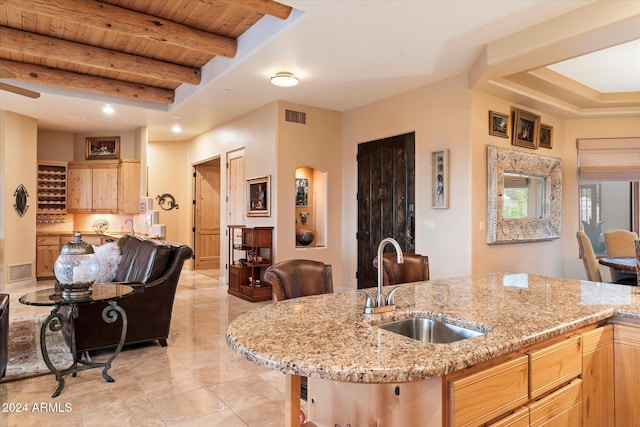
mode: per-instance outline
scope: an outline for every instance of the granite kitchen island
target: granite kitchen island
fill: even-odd
[[[327,383],[347,387],[339,401],[347,407],[349,395],[360,394],[351,387],[362,385],[363,395],[366,386],[379,387],[389,385],[396,396],[400,394],[398,383],[417,389],[402,390],[403,395],[421,393],[423,403],[409,403],[410,407],[420,406],[415,419],[432,418],[420,425],[441,425],[453,418],[443,378],[476,366],[488,367],[516,359],[527,349],[533,349],[547,342],[552,344],[575,332],[587,331],[615,319],[628,323],[640,322],[640,288],[634,287],[522,274],[493,273],[401,285],[396,294],[396,311],[372,315],[363,314],[365,296],[362,291],[329,294],[284,301],[241,315],[227,329],[227,342],[234,351],[254,363],[288,374],[287,425],[296,425],[300,375],[310,377],[310,401],[314,395],[314,382],[319,384],[317,395],[327,392]],[[478,331],[484,335],[447,344],[425,343],[379,328],[383,324],[410,317],[423,317],[435,319]],[[313,404],[309,403],[310,420],[315,422]]]

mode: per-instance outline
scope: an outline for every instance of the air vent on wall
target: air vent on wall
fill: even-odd
[[[285,121],[288,122],[300,124],[306,124],[306,113],[292,110],[285,109]]]
[[[24,264],[22,265],[14,265],[9,267],[9,282],[26,279],[32,278],[32,264]]]

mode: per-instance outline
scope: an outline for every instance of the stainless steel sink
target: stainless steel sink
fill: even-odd
[[[482,335],[484,334],[478,331],[457,326],[441,321],[424,318],[410,318],[385,324],[379,325],[379,327],[385,330],[418,340],[431,343],[449,343]]]

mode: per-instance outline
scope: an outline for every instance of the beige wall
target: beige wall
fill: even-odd
[[[486,146],[491,145],[552,157],[560,158],[562,162],[563,194],[563,212],[573,209],[577,209],[577,205],[570,205],[565,193],[568,181],[575,178],[575,161],[573,167],[568,157],[575,156],[575,143],[573,152],[564,149],[567,143],[564,137],[563,121],[557,117],[472,90],[471,95],[471,123],[472,181],[471,241],[472,247],[472,273],[479,273],[497,271],[541,274],[562,277],[564,273],[563,258],[563,239],[538,242],[491,245],[486,244],[487,197]],[[541,122],[553,126],[554,130],[553,148],[533,150],[512,146],[509,139],[488,135],[488,114],[490,110],[506,114],[510,114],[512,108],[520,108],[541,116]],[[566,236],[567,227],[562,222],[562,238]],[[483,223],[483,231],[479,231]]]
[[[470,165],[469,94],[466,77],[460,76],[370,104],[344,113],[342,157],[343,167],[343,217],[343,279],[354,287],[357,258],[356,232],[357,228],[357,173],[356,156],[358,144],[386,137],[415,131],[416,252],[429,255],[431,278],[438,278],[465,275],[471,272],[470,234],[471,188]],[[450,149],[450,209],[431,209],[431,151]],[[433,221],[433,230],[425,230],[424,221]]]
[[[74,152],[74,138],[73,133],[38,130],[37,155],[39,159],[61,161],[72,161]]]
[[[37,120],[25,116],[2,110],[0,114],[0,246],[0,286],[9,282],[9,266],[31,264],[32,276],[27,280],[31,280],[35,277],[36,231],[36,187],[37,145]],[[14,193],[20,183],[25,187],[29,196],[27,202],[29,207],[24,216],[20,217],[13,208],[15,202]]]
[[[335,289],[350,285],[354,282],[343,283],[342,269],[343,263],[342,232],[342,163],[340,158],[341,142],[341,113],[334,111],[293,104],[280,101],[277,118],[278,127],[277,144],[277,170],[275,183],[277,190],[277,204],[272,205],[277,211],[277,245],[276,260],[300,258],[318,260],[332,265],[332,273]],[[295,185],[296,169],[300,167],[307,167],[326,172],[327,182],[326,195],[317,195],[316,206],[326,202],[327,218],[314,213],[310,224],[316,224],[320,221],[327,224],[323,247],[296,247],[295,235],[296,219],[295,194]],[[285,109],[306,112],[307,125],[284,122]],[[314,189],[322,189],[319,181]],[[313,198],[311,192],[308,197]]]
[[[256,226],[276,226],[277,205],[274,201],[277,196],[276,156],[275,154],[277,118],[277,103],[271,103],[244,115],[188,141],[186,162],[190,167],[219,157],[221,161],[221,210],[220,214],[221,222],[221,279],[226,282],[226,272],[224,268],[228,261],[227,239],[225,233],[227,225],[227,206],[224,201],[227,193],[227,172],[226,165],[227,153],[245,148],[245,179],[262,176],[271,175],[271,193],[272,206],[271,217],[244,217],[244,224],[251,227]],[[193,246],[193,233],[189,230],[193,227],[192,208],[188,206],[189,218],[180,223],[179,227],[190,234],[188,242]],[[193,179],[189,179],[187,188],[188,194],[193,194]],[[274,237],[278,237],[276,228]],[[275,256],[279,256],[275,248]]]
[[[146,155],[148,164],[148,196],[153,199],[153,209],[159,211],[159,223],[166,225],[166,240],[180,243],[191,244],[193,239],[191,229],[192,225],[192,207],[193,193],[191,192],[192,170],[188,160],[188,142],[152,142],[147,145]],[[171,194],[175,199],[179,209],[164,210],[159,207],[157,196],[166,193]],[[144,166],[141,174],[147,175]],[[146,189],[142,195],[147,194]]]
[[[191,165],[202,163],[217,157],[221,158],[221,194],[224,202],[227,192],[226,161],[227,153],[245,148],[245,179],[271,175],[271,217],[244,217],[244,224],[248,226],[274,226],[274,261],[298,257],[304,257],[334,264],[334,277],[340,278],[341,252],[341,163],[339,159],[341,137],[340,116],[338,112],[279,102],[264,106],[193,139],[188,142],[187,163]],[[328,172],[329,180],[328,188],[329,204],[327,243],[325,248],[295,249],[295,224],[294,183],[295,167],[310,166]],[[308,122],[306,126],[283,124],[284,108],[306,111]],[[221,277],[226,280],[224,265],[228,262],[227,238],[222,238],[221,243]],[[221,204],[221,227],[226,230],[227,222],[226,203]],[[191,229],[193,221],[189,218],[178,225],[183,229]],[[193,191],[193,183],[190,179],[189,194]],[[335,283],[340,287],[340,279]],[[191,235],[189,242],[194,243]]]

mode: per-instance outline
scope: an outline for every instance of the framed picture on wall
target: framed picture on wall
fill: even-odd
[[[247,180],[247,217],[270,217],[270,175],[267,176],[254,178]]]
[[[541,124],[540,129],[540,134],[539,147],[551,149],[553,146],[553,127],[545,124]]]
[[[86,140],[86,160],[95,160],[118,159],[120,158],[120,137],[88,137]]]
[[[432,174],[432,208],[449,208],[449,152],[448,148],[443,150],[435,151],[431,152]]]
[[[537,149],[540,129],[540,116],[534,114],[520,109],[516,109],[514,115],[514,130],[513,134],[512,145],[533,149]]]
[[[500,113],[493,111],[489,111],[489,135],[497,136],[505,138],[509,137],[508,133],[509,125],[509,115]]]
[[[308,206],[308,178],[295,178],[296,188],[296,201],[295,205],[298,207],[304,207]]]

